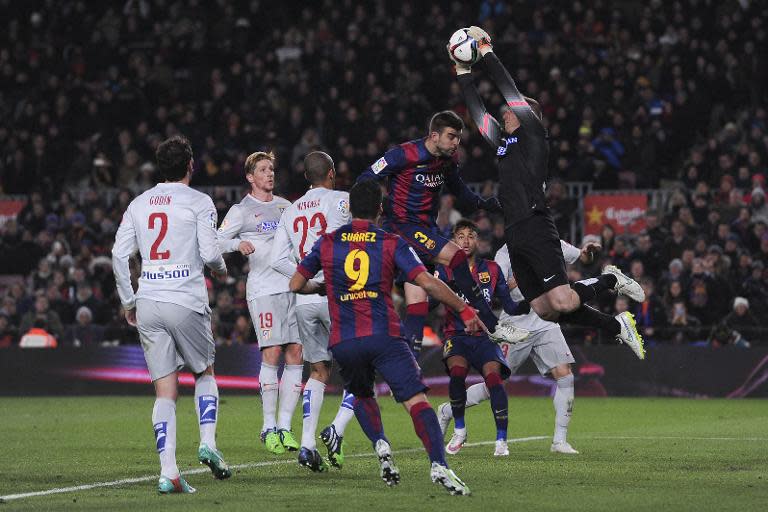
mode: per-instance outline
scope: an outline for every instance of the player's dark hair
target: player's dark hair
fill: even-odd
[[[181,181],[186,176],[189,163],[193,156],[191,145],[185,137],[178,135],[166,140],[159,145],[156,151],[156,159],[159,171],[161,175],[165,180],[173,182]]]
[[[375,220],[379,215],[383,197],[380,185],[376,181],[370,180],[357,183],[351,188],[349,193],[350,203],[350,211],[353,218]]]
[[[454,236],[460,231],[464,229],[468,228],[475,233],[479,233],[478,227],[476,223],[468,219],[461,219],[457,221],[452,230],[452,236]]]
[[[314,185],[324,182],[330,170],[334,168],[334,163],[332,158],[327,153],[320,151],[313,151],[304,157],[305,178],[313,185]]]
[[[450,110],[446,110],[434,114],[430,120],[428,129],[428,133],[436,132],[440,135],[445,128],[452,128],[458,131],[464,130],[464,124],[461,118],[454,112]]]

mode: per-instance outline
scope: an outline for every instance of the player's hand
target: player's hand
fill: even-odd
[[[136,313],[136,309],[135,307],[131,309],[125,309],[124,312],[124,316],[128,324],[135,327],[137,324]]]
[[[507,284],[510,290],[517,288],[518,284],[514,276],[510,276],[507,280]]]
[[[502,213],[503,209],[497,197],[492,197],[484,199],[481,198],[478,202],[478,208],[491,212],[498,213]]]
[[[247,256],[251,254],[255,251],[255,248],[251,242],[247,241],[241,241],[238,247],[239,252],[243,255]]]
[[[602,250],[602,246],[598,243],[590,242],[585,244],[581,251],[580,259],[582,263],[586,264],[590,264],[594,262],[595,256],[597,254]]]
[[[477,315],[477,311],[473,308],[467,305],[459,314],[465,326],[465,332],[472,334],[483,332],[487,332],[487,328],[482,321]]]
[[[450,59],[454,63],[456,74],[459,75],[469,73],[471,73],[471,66],[468,64],[462,63],[456,60],[452,54],[450,50],[450,44],[446,44],[446,49]]]
[[[470,26],[467,31],[468,35],[477,41],[479,50],[484,54],[483,50],[489,51],[492,50],[492,44],[490,35],[483,29],[477,26]]]

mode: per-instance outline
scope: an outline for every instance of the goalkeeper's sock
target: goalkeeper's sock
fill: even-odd
[[[355,396],[344,389],[343,398],[332,424],[335,428],[337,434],[343,438],[346,427],[355,414],[354,409]]]
[[[560,314],[558,321],[560,323],[571,323],[576,325],[594,327],[599,328],[613,339],[621,332],[621,324],[612,316],[597,310],[583,303],[578,309],[569,313]]]
[[[466,408],[472,407],[480,403],[489,399],[490,395],[489,391],[484,382],[471,385],[467,390]]]
[[[570,422],[574,400],[574,378],[573,374],[569,374],[556,380],[557,388],[553,400],[555,411],[555,427],[553,439],[553,443],[566,442],[568,427]]]
[[[462,250],[458,250],[454,255],[448,266],[451,270],[454,282],[464,296],[477,311],[479,318],[483,321],[489,332],[495,331],[499,319],[494,315],[479,286],[472,275],[466,253]]]
[[[574,291],[578,294],[582,303],[585,303],[595,298],[602,292],[606,290],[612,290],[616,286],[617,278],[614,274],[607,273],[594,278],[590,278],[575,282],[571,286]]]
[[[419,402],[411,407],[410,412],[416,433],[421,440],[431,462],[440,464],[447,467],[445,459],[445,452],[443,444],[443,435],[436,414],[428,402]]]
[[[315,379],[309,378],[304,388],[302,401],[303,419],[301,443],[301,447],[313,450],[317,447],[315,437],[323,400],[326,385]]]
[[[371,397],[360,398],[356,397],[354,403],[354,412],[362,429],[374,446],[378,440],[384,440],[388,442],[384,434],[383,426],[379,406],[375,398]]]
[[[491,406],[497,431],[497,440],[506,440],[507,436],[508,420],[508,398],[504,389],[502,377],[496,372],[490,372],[485,377],[485,382],[489,391]]]
[[[465,421],[464,421],[466,401],[467,400],[466,379],[468,372],[468,368],[461,366],[452,366],[449,371],[450,376],[449,385],[449,395],[453,417],[455,422],[455,428],[461,429],[465,428]]]
[[[161,476],[165,477],[171,480],[178,478],[180,474],[176,461],[176,401],[165,398],[156,398],[153,409],[152,416],[153,425],[156,441],[156,448],[159,455],[161,467]]]
[[[300,396],[302,391],[302,380],[304,365],[292,365],[286,364],[282,376],[279,386],[279,408],[277,425],[278,429],[287,430],[291,431],[291,421]]]
[[[218,411],[219,394],[216,381],[213,375],[204,374],[196,379],[195,386],[195,405],[199,423],[200,441],[213,450],[216,450],[216,430]]]
[[[273,430],[276,426],[276,416],[278,397],[278,367],[262,362],[259,376],[260,388],[263,410],[263,423],[262,432]]]

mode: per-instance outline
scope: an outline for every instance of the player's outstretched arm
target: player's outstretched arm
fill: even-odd
[[[131,214],[129,208],[124,214],[115,237],[115,241],[112,251],[112,258],[113,272],[115,277],[117,290],[121,303],[126,311],[135,309],[135,293],[132,287],[129,262],[130,257],[139,250],[136,234]]]
[[[251,242],[241,240],[238,236],[242,230],[243,224],[242,216],[238,205],[233,205],[228,212],[217,232],[217,240],[221,253],[228,253],[238,251],[247,256],[255,250]]]
[[[477,126],[479,131],[488,144],[495,149],[499,147],[499,143],[502,136],[502,130],[497,120],[487,112],[486,108],[475,86],[471,73],[457,74],[457,79],[461,87],[466,104],[473,121]]]
[[[423,271],[414,278],[413,282],[422,288],[431,296],[457,312],[461,318],[465,326],[466,332],[471,333],[482,331],[487,332],[487,328],[478,317],[474,309],[468,305],[451,290],[445,283],[431,275],[428,271]]]
[[[504,210],[496,197],[491,197],[486,199],[476,194],[470,190],[459,174],[458,166],[456,165],[445,174],[446,185],[449,191],[456,196],[459,203],[475,211],[480,209],[492,212],[500,213]]]
[[[512,298],[506,277],[500,266],[496,263],[495,268],[498,273],[496,281],[496,285],[494,291],[494,296],[498,298],[501,302],[503,310],[508,314],[513,316],[520,313],[517,302]],[[489,262],[489,268],[492,268],[490,264]]]
[[[227,275],[227,268],[218,244],[216,228],[217,222],[217,213],[214,205],[210,197],[206,196],[208,200],[197,212],[197,236],[200,256],[205,265],[213,272],[219,276]]]
[[[325,284],[311,280],[321,269],[320,247],[324,242],[324,238],[322,237],[316,241],[311,250],[306,256],[298,265],[289,282],[289,288],[291,292],[301,294],[325,294]]]

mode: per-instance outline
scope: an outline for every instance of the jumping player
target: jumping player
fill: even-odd
[[[188,187],[194,167],[192,150],[186,138],[175,136],[159,145],[156,152],[157,167],[165,180],[137,197],[129,204],[118,229],[112,251],[114,276],[127,323],[138,328],[143,350],[156,395],[152,419],[161,466],[158,488],[159,493],[196,493],[180,474],[176,461],[176,401],[178,394],[178,371],[186,365],[195,375],[195,403],[201,440],[198,450],[198,462],[208,465],[216,479],[231,477],[231,471],[216,447],[216,430],[219,394],[214,374],[215,345],[211,328],[211,311],[203,275],[204,266],[220,276],[226,275],[227,269],[216,242],[217,212],[210,197]],[[142,267],[136,294],[132,288],[129,258],[137,252],[141,253]]]
[[[295,273],[297,263],[303,259],[320,236],[326,232],[331,232],[350,221],[348,192],[334,191],[335,177],[335,168],[333,160],[327,153],[316,151],[307,155],[304,160],[305,176],[310,184],[310,189],[283,212],[274,240],[270,258],[274,269],[289,277]],[[316,472],[325,471],[328,466],[316,449],[315,435],[322,406],[325,388],[330,376],[332,357],[328,347],[331,322],[326,297],[318,294],[296,296],[296,313],[299,332],[303,345],[303,357],[310,365],[311,372],[303,393],[303,425],[300,450],[298,459],[300,464]],[[321,431],[320,437],[326,446],[330,463],[339,469],[344,463],[343,438],[346,426],[354,414],[353,408],[354,396],[345,391],[340,408],[333,422]]]
[[[404,143],[388,151],[361,174],[357,181],[388,179],[388,198],[384,212],[384,229],[399,235],[412,246],[423,261],[444,265],[452,271],[456,285],[476,310],[488,329],[491,340],[513,342],[526,338],[526,332],[500,324],[485,300],[470,272],[465,252],[442,235],[436,224],[440,192],[444,184],[457,197],[460,203],[473,210],[502,211],[497,198],[483,199],[470,191],[459,175],[456,155],[464,123],[452,110],[435,113],[431,118],[427,137]],[[406,315],[406,337],[410,342],[420,343],[428,310],[427,293],[407,282],[404,287],[407,306]]]
[[[218,243],[223,253],[238,251],[248,257],[247,299],[250,313],[257,334],[262,360],[259,376],[263,410],[263,425],[260,438],[270,452],[279,454],[300,449],[291,429],[291,420],[301,393],[303,372],[302,348],[295,313],[295,295],[288,291],[288,278],[272,269],[270,262],[271,245],[282,213],[291,204],[288,200],[274,195],[274,157],[272,153],[254,152],[245,161],[245,177],[251,189],[241,202],[231,207],[218,230]],[[282,377],[278,382],[278,371],[281,355],[286,358]]]
[[[486,141],[493,147],[498,156],[500,196],[505,218],[505,235],[517,282],[523,295],[537,314],[544,320],[565,322],[596,327],[630,346],[641,359],[645,356],[642,339],[636,328],[633,315],[628,311],[612,317],[585,304],[603,290],[614,289],[638,302],[644,301],[644,292],[638,283],[624,275],[617,267],[607,266],[600,277],[569,285],[558,234],[546,204],[545,191],[548,168],[547,162],[549,149],[546,130],[541,121],[541,112],[537,102],[521,95],[512,79],[493,51],[488,33],[477,27],[471,27],[468,34],[477,40],[487,69],[506,101],[503,113],[503,127],[487,112],[473,81],[470,67],[455,61],[457,77],[472,117]]]
[[[398,236],[377,228],[375,223],[381,212],[382,190],[376,183],[369,181],[356,184],[349,193],[352,222],[331,233],[323,234],[298,267],[289,285],[293,292],[316,293],[324,286],[309,280],[323,270],[331,320],[330,348],[338,364],[347,389],[355,395],[355,413],[363,430],[371,441],[379,460],[381,478],[391,487],[400,481],[400,474],[394,463],[390,445],[384,433],[379,408],[374,396],[374,378],[377,370],[390,387],[396,401],[401,402],[410,413],[415,429],[425,448],[431,462],[430,478],[453,494],[469,495],[469,489],[447,466],[438,420],[425,395],[427,387],[422,380],[420,370],[402,333],[402,327],[393,306],[391,293],[394,277],[400,272],[459,314],[469,332],[486,329],[473,310],[443,283],[428,273],[412,249]]]
[[[489,340],[485,333],[471,334],[466,333],[463,322],[449,309],[446,313],[444,332],[446,338],[443,354],[444,363],[450,377],[449,386],[450,407],[455,423],[454,433],[446,447],[446,453],[455,454],[461,449],[467,438],[464,420],[464,412],[467,399],[466,379],[470,365],[483,376],[491,399],[491,407],[496,425],[497,435],[494,456],[505,456],[509,454],[507,445],[508,399],[502,383],[511,373],[499,345]],[[476,258],[478,229],[474,223],[468,220],[459,220],[454,227],[452,239],[467,255],[471,271],[489,307],[494,297],[500,298],[505,313],[512,315],[516,312],[516,305],[511,298],[504,275],[495,261]],[[446,283],[452,283],[452,272],[444,266],[437,266],[438,277]]]

